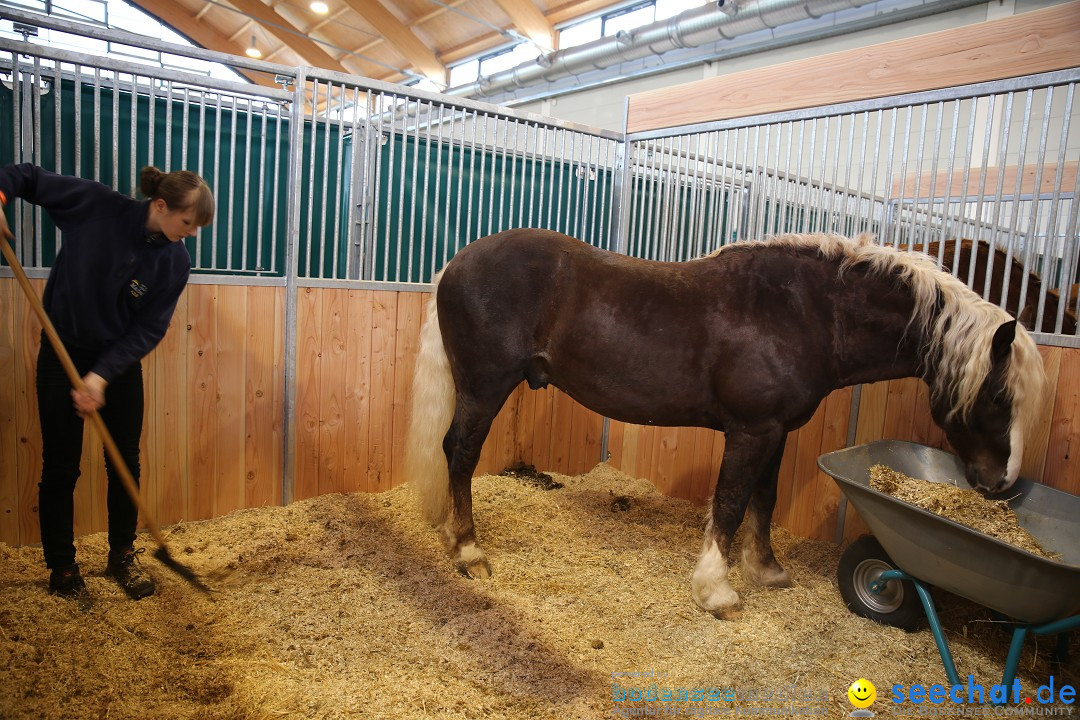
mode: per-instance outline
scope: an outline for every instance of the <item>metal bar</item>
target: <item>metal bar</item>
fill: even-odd
[[[234,269],[235,265],[233,256],[234,252],[234,214],[235,204],[234,200],[237,171],[237,145],[236,141],[238,117],[238,108],[235,103],[230,113],[228,148],[228,172],[229,176],[228,191],[228,206],[225,243],[226,247],[225,264],[225,269]]]
[[[413,272],[416,247],[416,241],[419,240],[421,247],[421,268],[422,266],[422,250],[424,239],[416,237],[417,211],[417,205],[418,195],[417,191],[420,153],[420,132],[421,124],[419,120],[420,112],[419,101],[415,101],[416,114],[418,119],[415,123],[413,138],[413,168],[411,180],[411,188],[409,210],[408,263],[404,280],[413,282]],[[403,280],[400,275],[394,279]],[[404,108],[408,109],[408,100]],[[404,133],[403,140],[407,137]]]
[[[300,235],[300,213],[301,193],[293,191],[289,197],[285,251],[285,324],[283,330],[284,361],[282,422],[283,436],[282,503],[288,504],[294,500],[296,444],[296,384],[298,259],[297,254]],[[300,186],[300,175],[303,158],[303,141],[304,119],[303,113],[305,78],[302,69],[298,77],[290,113],[290,133],[287,187],[297,190]]]

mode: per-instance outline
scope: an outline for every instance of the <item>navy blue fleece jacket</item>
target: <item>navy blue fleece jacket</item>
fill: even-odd
[[[45,309],[65,345],[100,354],[91,371],[110,382],[150,352],[163,337],[190,274],[191,260],[185,245],[149,235],[146,227],[150,201],[137,201],[95,181],[56,174],[27,163],[0,167],[0,189],[9,204],[16,196],[45,209],[62,233],[62,245],[47,282],[43,299]]]

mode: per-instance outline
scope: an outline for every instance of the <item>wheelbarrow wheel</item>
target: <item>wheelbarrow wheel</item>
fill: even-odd
[[[906,580],[889,580],[880,592],[875,592],[870,586],[883,572],[897,568],[875,537],[866,535],[853,542],[842,555],[838,567],[838,581],[840,593],[849,609],[855,613],[879,623],[909,630],[916,629],[925,615],[914,584]]]

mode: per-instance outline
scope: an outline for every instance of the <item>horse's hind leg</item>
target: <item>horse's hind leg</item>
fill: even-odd
[[[778,474],[783,455],[784,443],[781,442],[774,455],[764,477],[760,479],[751,494],[745,522],[746,530],[744,534],[741,565],[743,577],[758,585],[777,587],[788,587],[791,583],[790,574],[776,561],[771,544],[771,518],[776,500]]]
[[[475,398],[459,392],[457,397],[454,418],[444,440],[443,447],[447,457],[450,488],[450,512],[442,528],[442,539],[460,571],[473,578],[485,578],[491,576],[492,570],[484,552],[476,542],[472,510],[471,481],[485,440],[493,420],[511,390],[504,393],[490,394],[484,398]]]
[[[739,597],[728,579],[730,549],[733,537],[742,519],[753,492],[770,468],[783,443],[784,433],[781,427],[771,427],[754,432],[729,431],[726,436],[726,447],[705,533],[703,548],[692,577],[692,592],[695,602],[703,609],[722,619],[733,615],[740,607]]]

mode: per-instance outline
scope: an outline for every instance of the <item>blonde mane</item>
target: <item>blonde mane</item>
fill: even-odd
[[[759,244],[815,250],[826,258],[842,258],[839,271],[858,265],[867,265],[875,274],[895,273],[911,290],[916,304],[911,323],[924,337],[923,358],[936,360],[931,392],[934,397],[952,398],[953,404],[949,414],[966,421],[991,367],[991,343],[995,332],[1000,325],[1013,319],[1005,310],[984,300],[957,278],[940,270],[929,256],[916,252],[900,252],[892,248],[874,244],[870,235],[861,235],[854,240],[834,234],[791,234],[769,238]],[[1028,430],[1040,412],[1046,379],[1042,359],[1032,338],[1022,326],[1018,325],[1005,380],[1005,390],[1013,405],[1013,426]],[[738,244],[722,247],[714,255]]]

